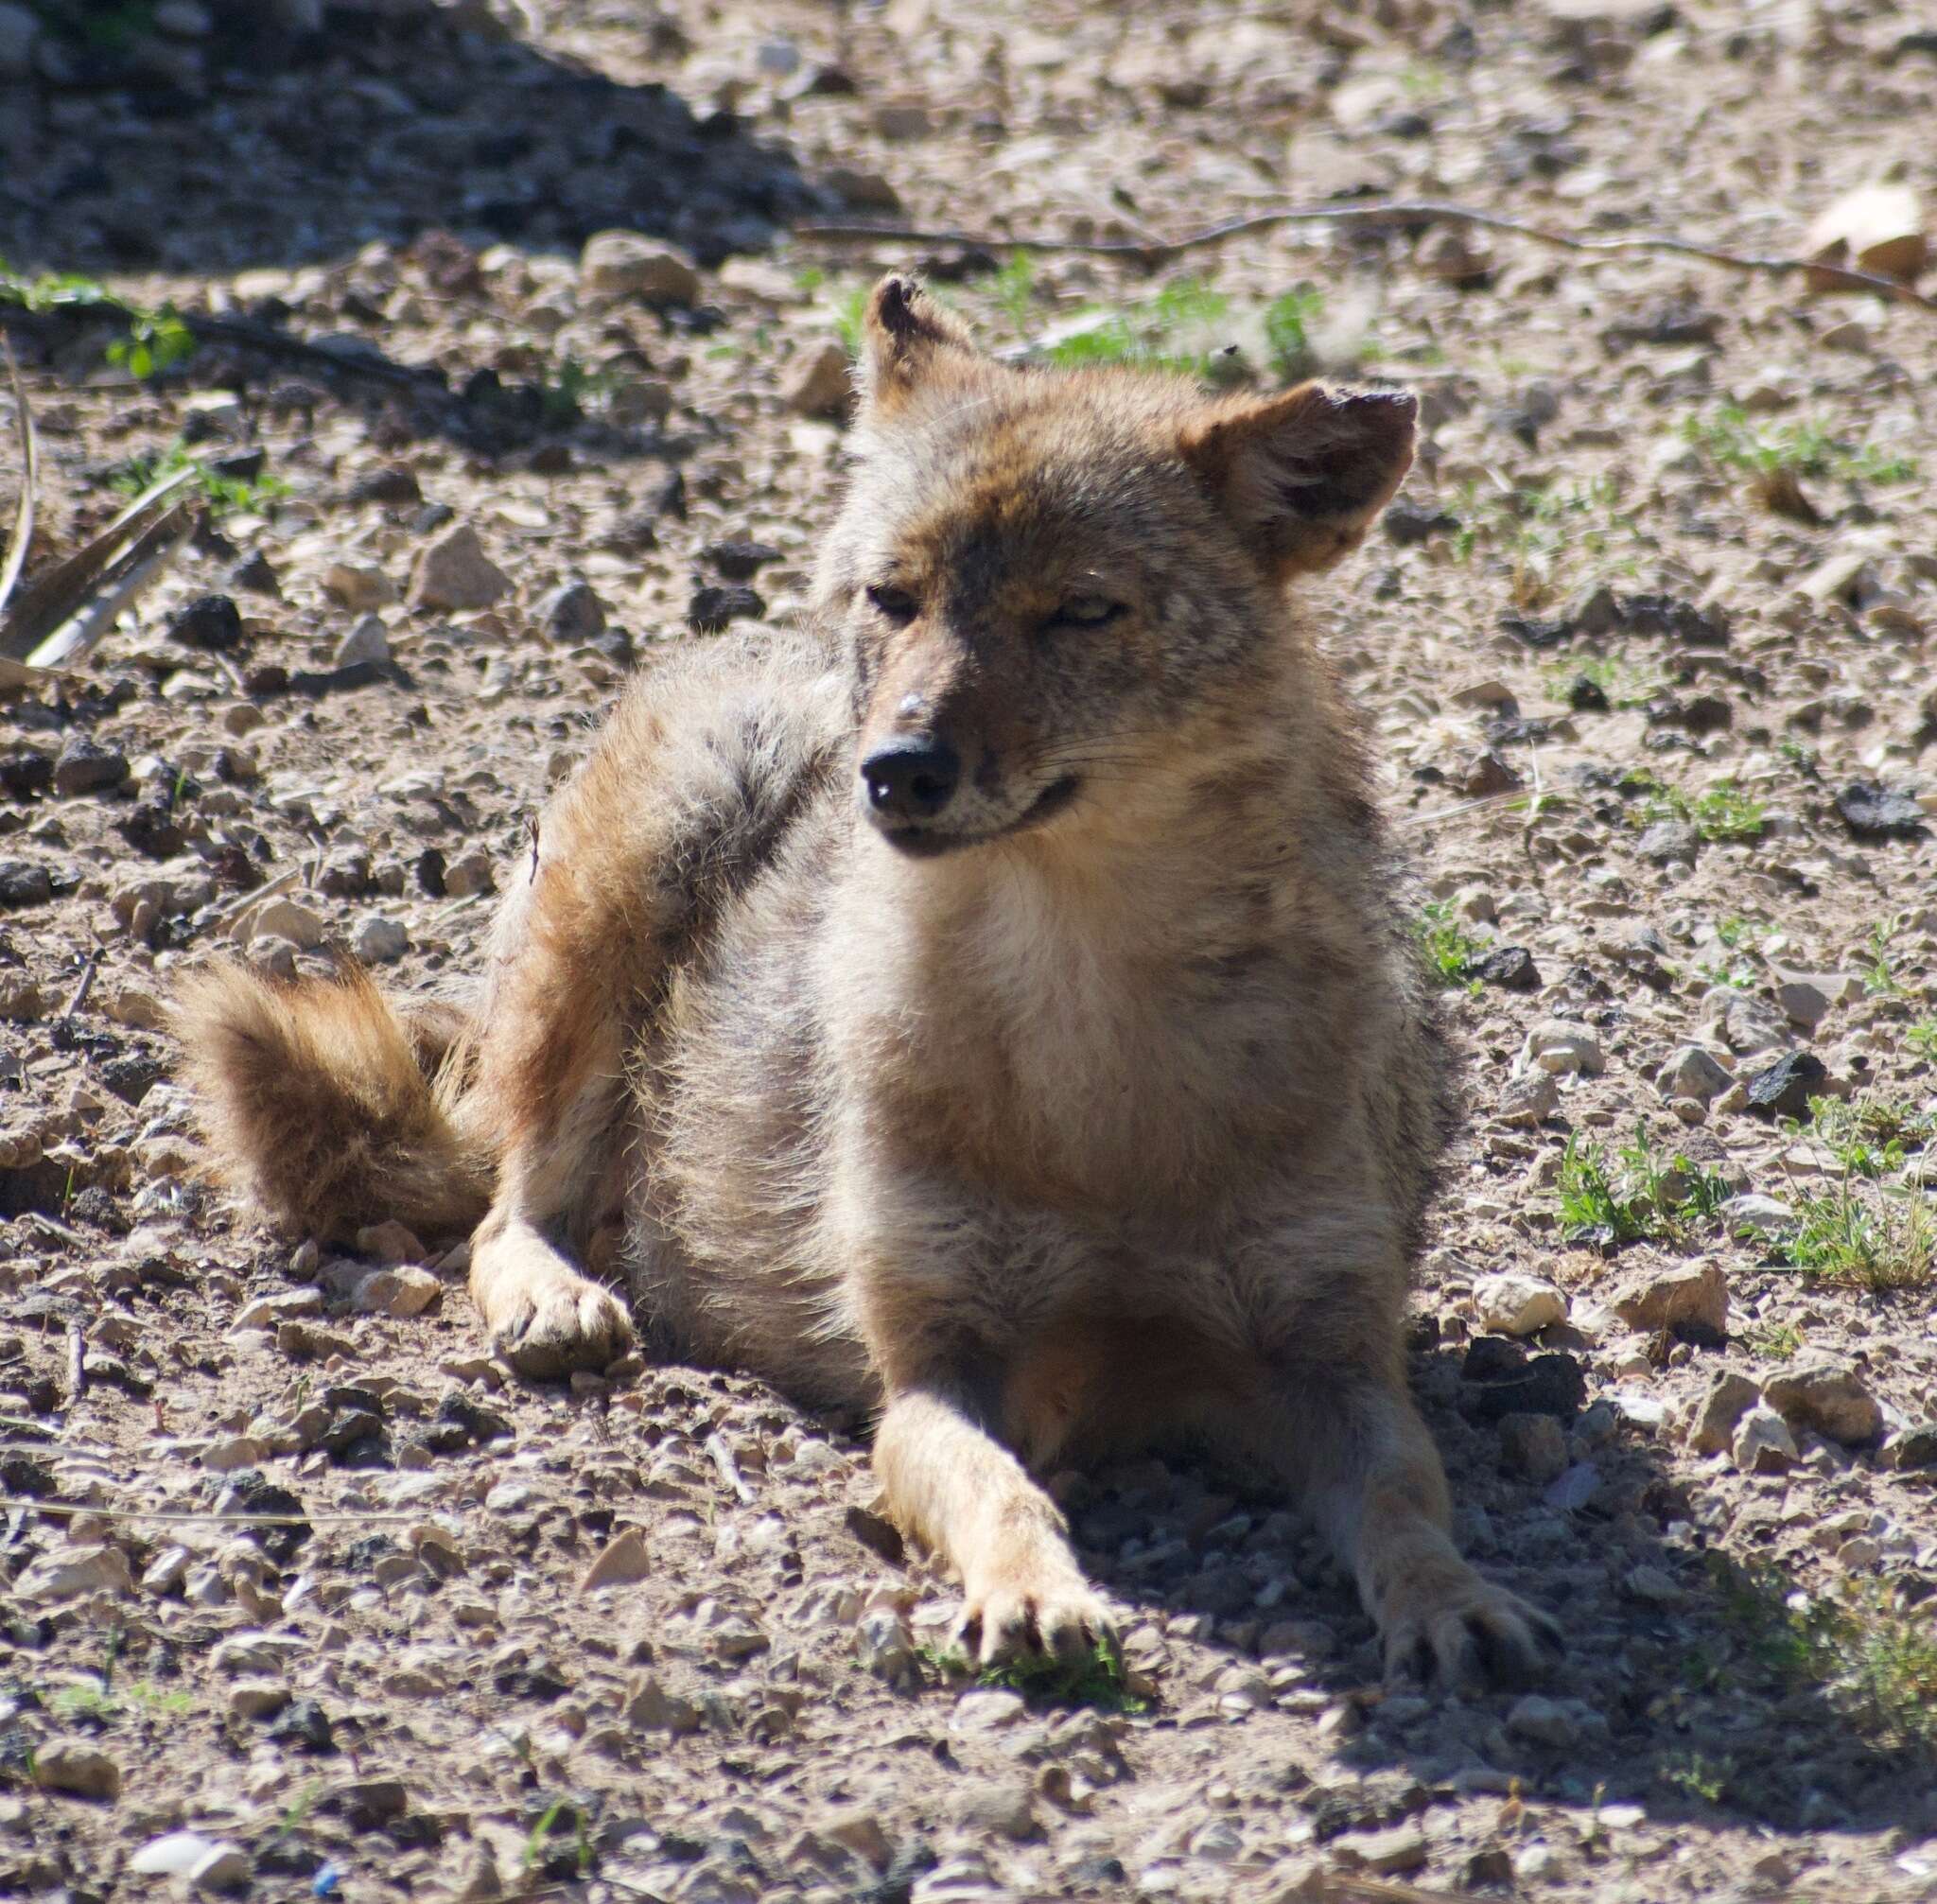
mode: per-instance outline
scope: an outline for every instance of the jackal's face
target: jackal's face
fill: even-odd
[[[844,629],[858,723],[855,791],[863,812],[895,847],[924,856],[992,842],[1051,823],[1073,825],[1142,777],[1190,770],[1179,749],[1206,708],[1241,700],[1285,638],[1281,593],[1290,576],[1326,567],[1356,544],[1410,463],[1415,402],[1400,393],[1339,393],[1311,384],[1275,397],[1207,399],[1180,379],[1121,371],[1055,372],[1008,368],[979,355],[956,323],[904,279],[887,278],[868,304],[856,479],[822,568],[823,597]]]

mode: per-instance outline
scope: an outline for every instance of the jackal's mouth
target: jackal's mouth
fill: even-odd
[[[881,828],[882,837],[896,849],[912,858],[929,858],[1009,838],[1043,823],[1067,809],[1076,797],[1082,784],[1078,776],[1069,775],[1050,783],[1024,811],[1012,820],[991,830],[971,832],[951,830],[943,826]]]

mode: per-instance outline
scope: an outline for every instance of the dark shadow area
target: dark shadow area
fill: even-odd
[[[430,4],[320,7],[314,30],[294,24],[305,9],[273,0],[214,0],[209,35],[184,40],[139,30],[151,7],[43,3],[42,69],[30,80],[0,81],[8,186],[0,198],[0,253],[20,271],[232,273],[252,266],[291,266],[346,258],[372,239],[405,246],[428,231],[449,232],[473,248],[502,241],[530,250],[576,250],[591,233],[615,227],[673,239],[705,265],[767,243],[780,226],[818,201],[787,152],[754,141],[729,114],[700,115],[664,84],[623,85]],[[662,58],[680,49],[642,17],[640,52]]]
[[[1265,1771],[1278,1791],[1308,1808],[1318,1842],[1397,1825],[1454,1793],[1492,1792],[1579,1808],[1590,1843],[1597,1808],[1644,1804],[1651,1828],[1681,1822],[1854,1833],[1937,1826],[1928,1749],[1900,1738],[1851,1662],[1866,1648],[1887,1656],[1890,1641],[1855,1602],[1818,1632],[1783,1600],[1789,1585],[1773,1568],[1751,1574],[1709,1550],[1723,1528],[1667,1471],[1652,1437],[1556,1394],[1543,1405],[1527,1373],[1534,1361],[1570,1361],[1496,1337],[1417,1355],[1412,1377],[1450,1471],[1459,1539],[1477,1566],[1561,1621],[1569,1655],[1529,1704],[1516,1688],[1448,1699],[1439,1688],[1384,1687],[1376,1636],[1349,1581],[1286,1502],[1187,1456],[1122,1462],[1082,1478],[1065,1497],[1083,1563],[1135,1630],[1147,1616],[1196,1617],[1198,1640],[1230,1660],[1212,1689],[1224,1701],[1329,1714],[1334,1776],[1317,1784],[1299,1762]],[[1538,1478],[1504,1470],[1501,1402],[1539,1406],[1565,1432],[1566,1466]],[[1151,1673],[1157,1720],[1203,1726],[1206,1686],[1175,1649]],[[1463,1877],[1469,1889],[1513,1888],[1510,1832],[1499,1851],[1475,1854]],[[1603,1836],[1607,1860],[1620,1864],[1619,1830]]]

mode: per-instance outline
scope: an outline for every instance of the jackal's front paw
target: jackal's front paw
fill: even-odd
[[[1073,1663],[1089,1658],[1099,1643],[1115,1644],[1115,1623],[1108,1606],[1070,1563],[1014,1568],[992,1576],[968,1592],[957,1637],[962,1649],[982,1667],[1053,1657]]]
[[[564,1273],[548,1276],[518,1291],[493,1331],[493,1348],[526,1379],[554,1379],[577,1370],[601,1371],[628,1350],[634,1339],[633,1326],[624,1305],[609,1291],[583,1277]]]
[[[1402,1682],[1437,1681],[1449,1689],[1475,1689],[1490,1685],[1523,1686],[1541,1681],[1564,1651],[1561,1630],[1553,1620],[1506,1589],[1489,1581],[1460,1561],[1441,1567],[1428,1566],[1393,1585],[1379,1611],[1387,1680]]]

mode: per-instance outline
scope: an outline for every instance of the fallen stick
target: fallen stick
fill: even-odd
[[[22,571],[34,532],[39,472],[37,437],[30,409],[17,361],[9,339],[3,341],[16,407],[15,421],[21,458],[21,490],[16,508],[14,528],[4,562],[0,562],[0,614],[4,610]]]
[[[794,227],[794,236],[822,243],[870,240],[948,245],[995,252],[1003,250],[1119,257],[1146,266],[1289,223],[1386,224],[1425,222],[1456,223],[1510,234],[1569,253],[1601,255],[1640,253],[1688,256],[1747,274],[1810,275],[1824,288],[1865,291],[1937,313],[1937,301],[1896,279],[1847,268],[1798,259],[1737,253],[1660,233],[1612,238],[1584,238],[1502,216],[1434,201],[1292,206],[1248,216],[1166,240],[1082,239],[840,223],[811,223]]]

